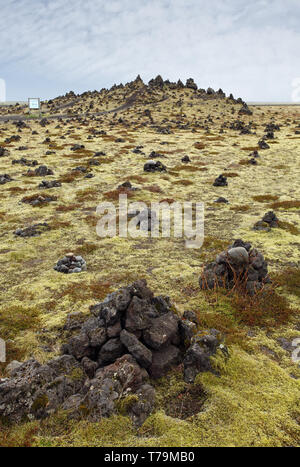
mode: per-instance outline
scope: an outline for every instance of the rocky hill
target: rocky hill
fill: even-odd
[[[243,100],[212,89],[199,89],[192,79],[171,83],[158,76],[145,85],[139,76],[132,82],[78,95],[73,92],[42,103],[43,116],[29,115],[25,107],[0,108],[0,246],[1,272],[0,337],[6,341],[8,361],[0,364],[0,445],[212,446],[296,446],[299,442],[300,363],[292,359],[295,340],[300,337],[299,307],[300,195],[300,106],[248,106]],[[186,248],[186,237],[151,237],[151,202],[205,203],[204,243],[201,248]],[[126,194],[129,202],[143,202],[147,204],[145,236],[136,238],[119,235],[102,239],[95,230],[100,217],[96,210],[100,203],[109,202],[119,211],[119,194]],[[122,381],[122,373],[133,371],[136,384],[130,393],[131,381]],[[114,301],[120,290],[128,297],[126,304]],[[111,378],[115,384],[113,394],[104,386]]]

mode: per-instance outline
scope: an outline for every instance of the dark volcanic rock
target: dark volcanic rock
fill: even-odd
[[[53,171],[46,166],[44,165],[42,165],[40,166],[34,170],[30,170],[30,168],[25,175],[28,176],[44,176],[53,175]]]
[[[77,256],[72,253],[67,253],[66,256],[59,260],[54,267],[54,271],[55,270],[62,273],[78,273],[84,271],[86,271],[86,263],[84,259],[80,256]]]
[[[198,89],[197,85],[194,81],[193,78],[190,78],[186,80],[186,87],[192,89],[196,90]]]
[[[47,181],[43,180],[39,185],[39,188],[48,189],[56,187],[61,187],[61,183],[59,181],[55,180],[51,181]]]
[[[165,347],[171,343],[177,345],[180,343],[180,339],[178,325],[179,319],[174,313],[170,312],[164,314],[161,316],[152,320],[151,319],[151,324],[143,333],[143,339],[147,346],[155,350],[159,350],[163,347]]]
[[[8,419],[13,422],[18,423],[24,420],[30,420],[33,418],[43,418],[58,409],[68,397],[77,392],[82,388],[86,377],[80,367],[79,363],[71,356],[64,355],[42,365],[35,360],[27,361],[12,372],[11,378],[0,382],[0,416]]]
[[[103,302],[90,307],[91,314],[87,319],[84,313],[69,313],[64,330],[69,338],[62,348],[62,356],[42,365],[32,359],[23,364],[18,363],[8,368],[9,379],[0,380],[0,417],[5,417],[10,421],[19,422],[26,419],[43,418],[59,409],[66,410],[69,417],[80,420],[84,418],[97,422],[102,417],[117,413],[128,414],[132,419],[135,425],[140,426],[151,413],[155,405],[155,390],[149,383],[149,377],[156,378],[164,376],[168,371],[182,362],[185,349],[189,347],[188,356],[185,360],[185,371],[190,379],[201,371],[216,371],[206,360],[221,346],[205,336],[205,340],[196,341],[197,315],[191,311],[185,313],[182,320],[174,313],[168,297],[162,296],[154,297],[145,280],[139,280],[108,295]],[[254,255],[253,267],[260,267],[260,257]],[[193,349],[196,344],[203,350],[201,357]],[[64,257],[61,266],[68,263],[70,256]],[[127,396],[133,396],[128,404]]]
[[[144,171],[149,172],[163,172],[167,170],[165,165],[164,165],[159,161],[149,160],[144,166]]]
[[[185,355],[183,363],[184,365],[184,378],[187,383],[193,383],[198,373],[205,372],[211,372],[215,374],[219,374],[217,370],[212,363],[211,359],[216,353],[219,348],[222,352],[225,358],[228,354],[227,348],[222,343],[222,338],[220,333],[214,329],[200,332],[192,338],[191,346],[188,349]]]
[[[16,235],[22,237],[35,237],[40,235],[44,232],[50,230],[50,226],[46,223],[38,223],[23,229],[18,229],[13,233]]]
[[[222,174],[218,176],[215,180],[213,184],[213,186],[219,187],[222,186],[220,187],[228,186],[227,178]]]
[[[120,339],[122,343],[127,349],[129,352],[136,360],[142,367],[147,368],[151,365],[152,361],[152,353],[146,346],[141,343],[135,335],[123,329],[120,334]]]
[[[254,230],[264,231],[268,231],[272,230],[270,229],[275,227],[275,228],[279,226],[279,221],[276,215],[273,211],[269,211],[263,216],[262,220],[255,223],[253,227]]]
[[[181,354],[179,348],[174,346],[175,345],[171,345],[159,351],[154,351],[152,354],[152,363],[149,369],[149,373],[152,378],[159,378],[163,376],[173,367],[179,364],[181,360]]]
[[[0,174],[0,185],[7,184],[5,183],[10,182],[14,180],[9,176],[11,175],[5,174]]]
[[[122,356],[125,352],[125,348],[118,336],[115,338],[110,339],[102,346],[98,356],[98,362],[99,366],[102,366],[107,364],[112,363],[118,358]]]
[[[237,284],[252,296],[256,291],[262,288],[263,284],[270,282],[268,275],[267,265],[262,254],[250,246],[252,245],[241,240],[236,240],[232,246],[218,255],[215,261],[206,265],[202,275],[199,280],[200,289],[212,289],[216,287],[224,287],[229,289],[235,287]]]
[[[0,148],[0,157],[8,156],[9,155],[9,151],[3,147],[1,145]]]

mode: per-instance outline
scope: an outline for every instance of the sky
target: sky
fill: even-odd
[[[192,77],[200,88],[213,87],[242,98],[247,101],[281,102],[300,101],[300,0],[67,0],[0,0],[0,97],[6,83],[6,100],[25,100],[29,97],[52,98],[72,90],[76,93],[97,89],[131,81],[139,74],[145,82],[159,74],[164,78],[172,81],[183,80]]]

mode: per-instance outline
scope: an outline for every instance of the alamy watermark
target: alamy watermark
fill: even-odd
[[[6,84],[5,80],[0,78],[0,102],[6,102]]]
[[[292,86],[293,90],[291,96],[292,102],[296,103],[300,103],[300,77],[296,78],[292,81]]]
[[[117,235],[124,238],[129,237],[134,238],[145,237],[158,238],[184,238],[186,248],[201,248],[204,240],[204,204],[201,202],[174,202],[170,203],[166,201],[162,202],[152,202],[149,208],[145,202],[134,202],[128,203],[127,194],[119,194],[119,207],[117,209],[112,202],[105,202],[98,205],[96,211],[98,215],[102,216],[98,221],[96,229],[98,236],[103,237],[114,237]]]
[[[6,362],[6,345],[5,341],[1,338],[0,339],[0,363],[2,363]]]

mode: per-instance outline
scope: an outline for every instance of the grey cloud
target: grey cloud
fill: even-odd
[[[46,76],[59,83],[59,87],[73,88],[82,91],[88,88],[96,88],[130,80],[140,73],[143,79],[148,80],[159,73],[164,77],[175,80],[192,76],[201,87],[219,87],[249,100],[288,100],[291,93],[291,81],[300,75],[299,47],[300,43],[300,5],[298,0],[255,0],[251,2],[242,0],[113,0],[73,0],[69,2],[62,0],[43,1],[39,0],[1,0],[1,9],[0,38],[2,46],[0,51],[1,77],[11,76],[12,71],[25,69],[39,77]]]

